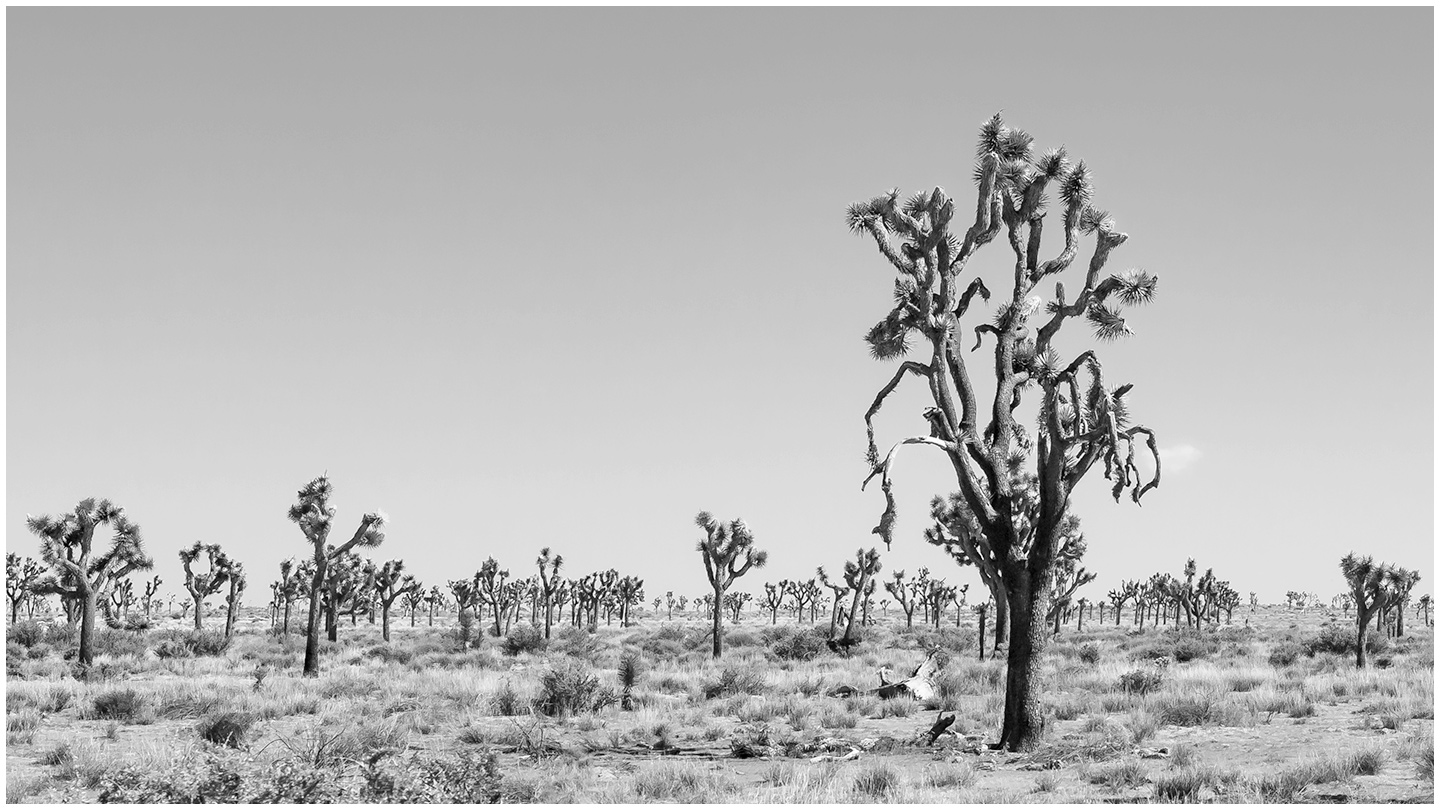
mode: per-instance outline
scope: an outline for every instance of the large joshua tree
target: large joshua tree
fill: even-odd
[[[22,558],[16,553],[6,553],[6,596],[9,603],[12,623],[19,622],[20,607],[34,590],[44,571],[41,565],[29,557]]]
[[[1356,666],[1362,668],[1367,667],[1366,634],[1369,623],[1384,601],[1384,582],[1388,567],[1383,564],[1376,564],[1370,556],[1357,557],[1352,551],[1340,560],[1340,568],[1354,599],[1357,616]]]
[[[887,505],[875,530],[889,546],[897,510],[889,476],[900,446],[924,445],[944,453],[952,465],[967,518],[957,542],[1004,584],[1009,629],[1006,698],[1000,746],[1015,751],[1033,749],[1043,733],[1040,665],[1052,571],[1071,492],[1092,466],[1101,461],[1116,498],[1128,490],[1136,502],[1161,480],[1155,436],[1148,428],[1130,422],[1125,396],[1132,386],[1106,387],[1099,357],[1090,349],[1066,362],[1053,342],[1067,321],[1085,317],[1102,341],[1130,333],[1119,307],[1151,300],[1157,281],[1143,270],[1104,276],[1110,253],[1127,239],[1105,212],[1093,206],[1090,172],[1083,162],[1071,163],[1063,148],[1035,156],[1030,134],[1004,126],[998,114],[981,127],[975,177],[978,193],[975,220],[962,234],[951,230],[956,204],[940,187],[901,201],[896,191],[851,206],[846,214],[852,231],[871,237],[895,273],[894,309],[865,336],[876,359],[903,361],[866,412],[871,480],[878,477]],[[1013,255],[1013,272],[992,320],[971,328],[977,347],[988,334],[994,346],[993,400],[984,414],[960,344],[969,336],[961,325],[977,295],[988,301],[991,292],[977,275],[966,282],[963,274],[977,251],[1003,233]],[[903,439],[882,456],[875,443],[873,417],[907,375],[924,379],[933,405],[924,412],[928,433]],[[1080,251],[1081,236],[1094,236],[1094,249],[1082,279],[1070,294],[1057,282],[1052,301],[1044,302],[1036,289],[1068,269]],[[1056,184],[1064,246],[1053,259],[1041,260],[1041,236],[1050,185]],[[1026,393],[1034,391],[1039,404],[1035,436],[1016,413]],[[1154,460],[1154,476],[1145,482],[1135,456],[1142,443]],[[904,360],[915,338],[923,340],[924,360]]]
[[[352,538],[338,547],[327,545],[336,510],[329,502],[334,489],[326,476],[321,476],[308,483],[298,492],[297,501],[288,511],[288,518],[298,525],[313,550],[314,569],[309,585],[309,602],[306,649],[303,668],[304,677],[319,677],[319,640],[322,602],[320,595],[331,562],[357,547],[376,547],[384,541],[384,534],[381,530],[386,521],[381,512],[370,512],[363,516]]]
[[[128,519],[122,508],[106,500],[84,499],[71,512],[55,516],[26,516],[27,528],[41,539],[40,558],[51,572],[35,586],[38,593],[54,593],[79,605],[80,619],[78,663],[86,671],[93,663],[93,642],[99,597],[116,581],[135,571],[152,569],[153,561],[144,553],[139,527]],[[108,526],[115,532],[109,547],[102,552],[95,547],[94,533],[102,526]]]
[[[702,511],[695,517],[695,524],[707,534],[696,546],[701,555],[713,594],[711,607],[713,636],[712,654],[717,659],[722,656],[723,631],[722,626],[723,596],[737,578],[741,577],[754,568],[763,568],[768,559],[768,552],[754,548],[754,536],[743,520],[735,519],[727,523],[717,520],[708,512]]]

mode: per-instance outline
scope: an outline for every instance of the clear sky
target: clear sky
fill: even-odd
[[[1109,265],[1158,274],[1159,300],[1130,317],[1136,336],[1101,349],[1108,383],[1132,382],[1135,416],[1158,432],[1169,466],[1143,507],[1114,503],[1096,470],[1074,499],[1089,538],[1092,599],[1124,579],[1180,569],[1188,556],[1269,602],[1292,590],[1339,593],[1338,558],[1354,548],[1423,572],[1419,592],[1434,592],[1433,10],[741,9],[150,10],[13,8],[7,11],[7,550],[35,554],[24,515],[65,510],[87,495],[116,499],[142,527],[167,589],[182,590],[176,550],[197,540],[220,543],[248,567],[257,602],[281,560],[307,549],[285,512],[306,480],[328,470],[344,537],[371,508],[393,519],[376,559],[402,558],[427,584],[468,575],[489,555],[525,575],[542,545],[564,554],[570,576],[612,566],[645,577],[647,594],[703,592],[694,514],[746,518],[772,563],[738,587],[835,569],[871,536],[884,499],[864,492],[864,411],[893,368],[871,359],[861,337],[888,310],[893,275],[871,245],[846,231],[845,205],[898,186],[905,194],[939,185],[968,202],[975,131],[993,112],[1090,164],[1098,202],[1130,236]],[[901,522],[883,565],[978,583],[921,539],[931,495],[954,487],[943,460],[916,450],[895,468]],[[877,424],[882,445],[924,430],[919,393],[893,398]],[[998,241],[969,265],[1000,290],[1011,259]],[[1082,324],[1069,324],[1065,347],[1086,345]]]

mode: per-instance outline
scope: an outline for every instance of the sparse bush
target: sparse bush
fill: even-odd
[[[197,724],[197,733],[204,740],[212,744],[238,748],[243,745],[245,736],[253,723],[253,718],[241,712],[222,712],[202,717]]]
[[[1138,760],[1128,760],[1121,762],[1099,765],[1089,771],[1087,779],[1092,784],[1101,785],[1114,789],[1133,787],[1141,785],[1149,781],[1143,766]]]
[[[821,723],[825,728],[848,729],[857,727],[861,719],[859,715],[852,712],[841,709],[830,708],[825,710],[821,716]]]
[[[139,718],[144,704],[143,698],[131,688],[109,689],[95,696],[92,700],[92,716],[98,719],[132,722]]]
[[[551,716],[564,716],[595,712],[613,703],[618,699],[614,691],[602,686],[598,678],[580,664],[570,662],[565,665],[550,668],[541,677],[541,695],[536,702],[536,708],[544,714]]]
[[[1167,725],[1188,726],[1199,726],[1211,721],[1216,708],[1216,703],[1209,694],[1189,693],[1190,694],[1169,695],[1156,703],[1162,723]]]
[[[523,714],[527,706],[513,687],[509,679],[505,679],[490,700],[490,707],[493,713],[500,716],[513,716]]]
[[[958,762],[927,767],[922,775],[922,784],[928,787],[937,788],[962,789],[969,787],[974,784],[977,775],[974,767],[966,759]]]
[[[1093,643],[1086,643],[1080,649],[1078,653],[1078,657],[1080,661],[1088,665],[1094,665],[1098,663],[1101,657],[1101,652],[1099,646]]]
[[[901,780],[899,774],[890,766],[884,763],[874,763],[862,768],[855,778],[854,789],[856,793],[868,800],[873,801],[883,800],[899,787]]]
[[[1278,644],[1273,648],[1267,660],[1270,665],[1277,668],[1293,665],[1305,651],[1297,642],[1286,641]]]
[[[1383,768],[1387,757],[1386,750],[1377,746],[1373,746],[1350,754],[1348,758],[1348,767],[1352,772],[1360,775],[1371,776],[1379,774]]]
[[[1194,636],[1184,636],[1177,640],[1171,652],[1175,660],[1180,663],[1207,658],[1215,651],[1205,640]]]
[[[1154,778],[1154,797],[1159,801],[1194,803],[1200,801],[1201,791],[1208,788],[1212,790],[1226,781],[1233,781],[1233,777],[1221,774],[1211,767],[1203,766],[1188,766],[1159,774]]]
[[[1163,670],[1156,668],[1145,668],[1132,670],[1122,674],[1118,682],[1118,687],[1123,693],[1144,695],[1159,689],[1164,680]]]
[[[827,650],[824,633],[817,627],[770,627],[761,635],[769,641],[769,650],[772,655],[781,660],[806,661],[813,659]]]
[[[544,651],[546,647],[546,641],[541,630],[530,624],[518,624],[511,629],[503,644],[503,650],[506,655],[514,656],[524,653],[539,653]]]
[[[552,639],[551,648],[570,658],[593,663],[599,651],[599,643],[596,637],[581,628],[569,626],[554,634]]]
[[[632,786],[636,799],[647,802],[711,803],[735,791],[735,786],[728,778],[697,763],[668,760],[642,769],[636,773]]]
[[[1318,653],[1331,653],[1340,655],[1353,656],[1356,651],[1357,634],[1354,625],[1329,623],[1325,625],[1318,634],[1307,639],[1304,644],[1305,653],[1312,656]],[[1366,651],[1375,656],[1389,650],[1391,643],[1388,637],[1372,628],[1366,633]]]
[[[734,665],[726,665],[702,686],[703,695],[708,699],[738,694],[754,695],[763,693],[766,686],[763,674],[754,667],[745,667]]]

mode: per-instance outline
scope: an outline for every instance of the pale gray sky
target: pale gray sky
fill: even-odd
[[[1124,579],[1180,569],[1186,557],[1272,602],[1289,590],[1339,592],[1338,558],[1353,548],[1420,570],[1433,591],[1433,10],[735,9],[158,10],[17,8],[8,10],[7,550],[35,554],[24,514],[62,511],[88,495],[117,499],[142,526],[167,587],[180,588],[176,550],[197,540],[220,543],[248,565],[257,602],[280,561],[307,548],[284,512],[304,482],[328,469],[347,535],[363,511],[383,507],[394,521],[376,558],[402,557],[427,583],[469,574],[489,555],[525,575],[542,545],[564,554],[570,576],[610,566],[645,577],[649,594],[704,590],[692,518],[701,509],[749,521],[772,562],[740,588],[837,567],[871,536],[883,498],[862,492],[865,409],[892,369],[870,359],[860,336],[888,310],[892,276],[872,246],[846,232],[845,205],[897,186],[906,193],[938,185],[967,200],[976,128],[994,112],[1093,167],[1098,201],[1131,237],[1110,263],[1158,274],[1160,299],[1130,319],[1137,336],[1102,349],[1108,382],[1133,382],[1136,416],[1158,432],[1171,464],[1143,507],[1113,503],[1097,471],[1075,499],[1089,539],[1092,598]],[[884,566],[974,581],[921,539],[929,497],[953,486],[944,463],[912,452],[895,471],[902,518]],[[882,443],[924,430],[918,396],[893,398],[877,424]],[[970,264],[999,289],[1009,260],[998,242]],[[1086,338],[1071,324],[1067,348]]]

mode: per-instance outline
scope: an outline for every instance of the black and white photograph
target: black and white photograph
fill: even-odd
[[[94,7],[35,5],[5,9],[6,804],[1022,804],[1163,803],[1435,803],[1435,12],[1433,7],[774,6]]]

